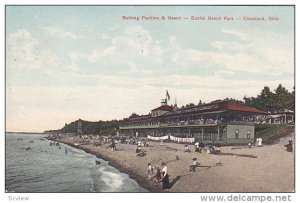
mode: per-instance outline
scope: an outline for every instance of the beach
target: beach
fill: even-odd
[[[146,142],[150,145],[142,149],[146,151],[146,156],[142,157],[138,157],[135,150],[138,145],[124,144],[116,144],[117,151],[112,151],[108,144],[97,146],[90,144],[78,144],[83,140],[79,137],[65,138],[52,140],[57,142],[61,142],[95,155],[100,158],[109,161],[110,165],[117,168],[122,172],[126,173],[143,187],[152,192],[293,192],[295,186],[294,179],[294,152],[287,152],[285,146],[290,138],[294,140],[294,132],[290,136],[281,139],[277,144],[271,145],[264,145],[260,147],[254,146],[250,148],[247,146],[224,146],[220,147],[221,155],[207,154],[204,149],[202,153],[196,152],[193,145],[189,145],[190,152],[184,152],[184,144],[172,143],[162,143],[151,141]],[[160,167],[163,161],[167,164],[171,184],[171,188],[167,190],[162,190],[161,183],[156,182],[155,178],[148,181],[147,168],[148,161],[155,167]],[[196,167],[195,172],[190,171],[190,167],[193,158],[196,158],[201,167]],[[88,140],[91,143],[98,140]],[[154,169],[154,175],[157,170]]]

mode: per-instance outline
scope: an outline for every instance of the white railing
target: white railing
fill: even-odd
[[[174,136],[170,136],[170,140],[180,143],[182,142],[187,143],[193,143],[195,140],[195,138],[179,138]]]
[[[156,137],[148,135],[147,138],[150,140],[158,141],[170,139],[171,140],[178,143],[193,143],[195,140],[195,138],[181,138],[173,136],[169,135],[171,136],[166,136]]]
[[[147,138],[151,140],[158,141],[163,140],[167,140],[168,138],[168,136],[155,137],[153,136],[148,135]]]

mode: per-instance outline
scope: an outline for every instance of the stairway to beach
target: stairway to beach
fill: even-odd
[[[282,129],[278,131],[270,137],[265,140],[264,143],[265,144],[274,144],[279,142],[281,138],[289,136],[289,134],[295,131],[295,126],[293,125],[289,125],[287,126]]]

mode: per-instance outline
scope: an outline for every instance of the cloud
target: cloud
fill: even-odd
[[[216,41],[215,41],[211,43],[211,47],[212,46],[222,51],[228,50],[237,51],[243,51],[247,50],[248,47],[249,49],[249,45],[236,42]]]
[[[87,63],[93,70],[95,74],[111,73],[115,71],[122,74],[127,74],[132,72],[145,74],[153,72],[153,68],[162,62],[162,56],[166,50],[166,49],[162,47],[160,41],[154,41],[149,30],[144,29],[142,26],[128,26],[124,28],[123,33],[117,36],[111,38],[110,43],[107,47],[96,47],[89,53],[82,53],[78,52],[77,54],[83,56],[75,63],[71,58],[71,65],[69,66],[76,67],[74,66],[81,68],[76,64],[81,63]],[[82,67],[81,71],[85,72],[87,69]]]
[[[250,30],[223,30],[224,33],[237,37],[237,39],[230,41],[215,41],[210,43],[212,47],[216,48],[218,51],[204,51],[196,49],[190,49],[182,50],[180,55],[184,56],[181,61],[186,60],[182,63],[188,64],[189,62],[204,64],[208,64],[212,67],[217,67],[216,71],[220,73],[225,71],[228,72],[240,71],[258,74],[268,72],[276,72],[279,74],[289,73],[294,74],[294,67],[293,63],[294,59],[293,52],[293,38],[292,34],[282,34],[269,32],[256,29]]]
[[[109,39],[110,38],[108,34],[102,34],[101,37],[103,39]]]
[[[167,36],[164,43],[153,39],[152,33],[141,26],[129,26],[124,29],[122,34],[111,38],[109,44],[105,47],[96,46],[87,52],[70,51],[64,56],[69,62],[56,69],[45,68],[45,66],[53,64],[57,65],[57,56],[50,51],[42,48],[40,41],[34,38],[29,31],[23,30],[8,35],[7,44],[8,58],[12,59],[17,55],[19,68],[34,68],[51,73],[51,86],[42,87],[21,86],[11,85],[7,86],[7,111],[8,129],[56,129],[63,126],[67,122],[80,118],[90,120],[99,120],[120,119],[128,116],[133,112],[141,114],[148,113],[150,109],[159,106],[160,99],[164,97],[164,90],[168,89],[173,100],[176,95],[179,106],[192,102],[196,103],[200,100],[207,102],[228,97],[242,99],[244,95],[249,96],[256,96],[265,85],[275,90],[279,83],[291,90],[293,83],[291,78],[284,78],[280,77],[284,72],[293,73],[293,51],[289,42],[284,42],[289,36],[279,34],[267,37],[260,37],[254,33],[246,35],[244,31],[225,31],[239,39],[230,41],[219,40],[210,43],[211,47],[210,51],[182,46],[179,39]],[[41,121],[38,127],[26,120],[18,126],[15,121],[21,120],[24,115],[29,115]],[[13,60],[7,60],[9,71],[14,70]],[[258,79],[260,74],[268,74],[269,80]],[[64,81],[63,85],[55,81]],[[39,62],[34,61],[38,56]],[[53,54],[52,60],[48,58]]]
[[[280,75],[292,75],[294,70],[293,67],[293,46],[284,39],[290,39],[290,35],[265,32],[266,36],[262,35],[263,31],[255,29],[253,30],[222,30],[224,34],[234,36],[231,40],[224,41],[220,40],[211,42],[210,46],[216,48],[209,51],[205,51],[200,48],[190,48],[182,46],[175,36],[168,36],[164,42],[153,39],[151,32],[140,26],[129,26],[125,27],[122,34],[112,38],[110,44],[104,48],[99,47],[94,49],[89,53],[78,53],[74,52],[71,58],[71,67],[75,67],[79,71],[81,76],[88,70],[88,65],[95,68],[85,76],[92,78],[98,76],[112,86],[122,84],[115,84],[100,77],[103,75],[108,75],[112,76],[111,80],[120,76],[120,78],[116,79],[125,83],[129,78],[133,79],[125,87],[134,87],[135,81],[139,84],[156,87],[172,86],[178,88],[185,88],[195,86],[199,87],[211,83],[210,86],[222,90],[225,84],[235,84],[229,88],[235,88],[236,81],[243,85],[246,80],[245,89],[249,83],[254,83],[260,80],[268,84],[274,81],[279,82]],[[191,83],[191,76],[199,76],[195,83]],[[180,74],[180,78],[169,80],[170,76]],[[146,80],[141,81],[138,77],[142,77]],[[78,65],[88,63],[85,67]],[[284,81],[289,77],[281,78]],[[221,86],[217,81],[221,81]]]
[[[59,27],[52,26],[48,26],[44,28],[51,36],[67,38],[73,39],[75,40],[83,37],[83,35],[77,35],[65,30]]]
[[[246,29],[240,30],[242,29],[236,30],[238,29],[222,29],[221,31],[226,34],[235,36],[239,38],[240,40],[244,40],[249,38],[250,35],[251,37],[251,32],[252,34],[255,28],[250,27],[252,28],[247,30]]]
[[[169,40],[170,44],[176,43],[176,36],[169,36]]]
[[[33,38],[31,34],[31,33],[26,30],[20,30],[16,32],[9,35],[8,34],[7,42],[6,47],[7,45],[7,64],[9,67],[13,67],[16,69],[26,69],[24,68],[34,69],[38,68],[40,64],[39,64],[37,60],[36,62],[37,56],[34,52],[34,51],[39,45],[39,41]]]
[[[8,70],[13,72],[16,71],[23,71],[27,69],[38,69],[45,68],[49,65],[55,66],[57,62],[58,58],[52,51],[48,49],[42,48],[40,41],[33,37],[29,31],[25,30],[19,30],[15,32],[8,35],[6,44],[7,48],[6,51],[7,61],[6,65]]]

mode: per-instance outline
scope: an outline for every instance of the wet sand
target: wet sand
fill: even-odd
[[[112,151],[107,144],[100,147],[92,145],[74,145],[74,143],[79,143],[82,139],[77,138],[71,139],[59,139],[55,140],[83,150],[109,162],[109,164],[128,174],[142,186],[151,192],[294,192],[294,153],[288,152],[284,146],[290,137],[288,137],[273,145],[267,145],[260,147],[234,146],[220,147],[221,153],[226,153],[248,155],[256,156],[258,158],[252,158],[228,155],[217,155],[207,154],[204,150],[202,153],[194,152],[194,146],[190,145],[191,152],[184,152],[184,144],[166,143],[147,142],[151,146],[143,148],[147,155],[144,157],[138,157],[135,152],[137,145],[121,144],[116,144],[117,151]],[[168,171],[172,185],[171,189],[163,191],[161,188],[161,183],[158,183],[154,180],[148,180],[147,173],[147,162],[151,162],[153,167],[159,167],[162,162],[166,162],[168,167]],[[201,166],[196,168],[195,172],[190,172],[190,167],[193,158],[197,158]],[[177,155],[180,160],[175,160]]]

